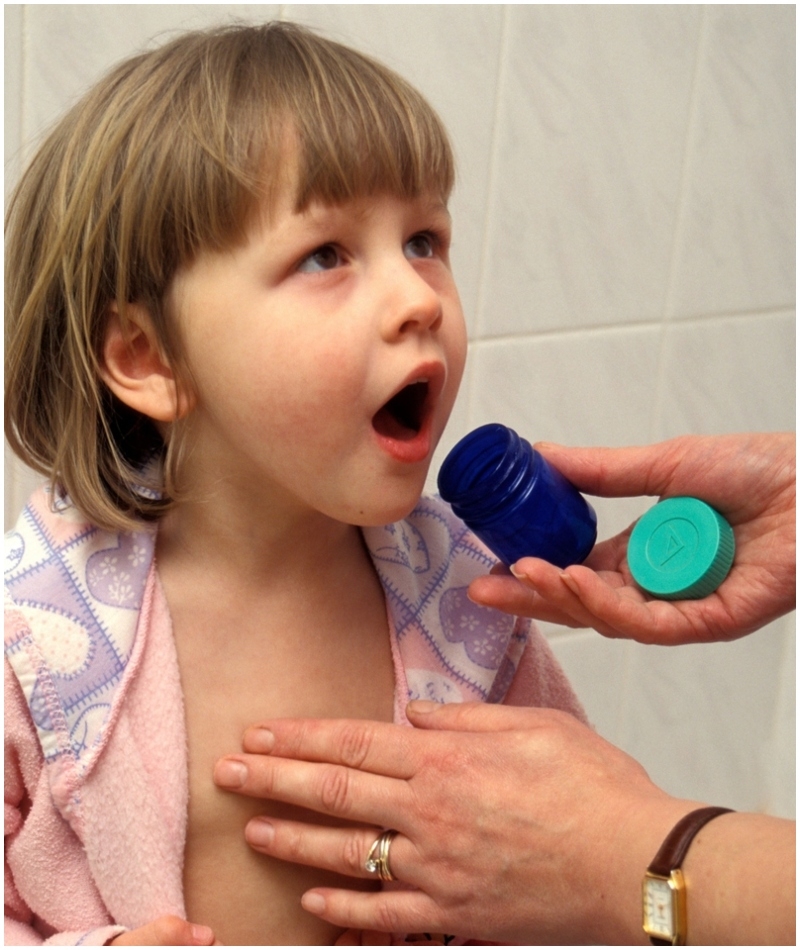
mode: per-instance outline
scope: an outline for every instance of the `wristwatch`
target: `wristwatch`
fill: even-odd
[[[733,811],[722,807],[705,807],[689,813],[680,820],[668,835],[646,872],[643,881],[643,928],[653,945],[685,945],[687,932],[686,889],[681,866],[690,845],[701,828],[715,817]]]

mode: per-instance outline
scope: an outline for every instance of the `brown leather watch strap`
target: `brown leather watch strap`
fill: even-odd
[[[721,807],[705,807],[689,813],[680,820],[668,835],[648,868],[651,873],[668,878],[674,869],[680,868],[690,845],[695,836],[703,826],[716,817],[732,811],[732,809]]]

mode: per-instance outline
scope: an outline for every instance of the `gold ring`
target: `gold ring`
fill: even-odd
[[[377,873],[382,881],[391,881],[395,879],[389,866],[389,852],[392,841],[397,834],[395,830],[387,830],[380,835],[372,845],[364,865],[365,870],[371,874]]]

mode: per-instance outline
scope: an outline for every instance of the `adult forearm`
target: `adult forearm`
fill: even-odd
[[[695,836],[681,867],[686,885],[687,945],[795,945],[795,822],[757,814],[731,812],[711,821]],[[642,944],[648,942],[642,927],[641,885],[644,869],[650,864],[665,834],[652,835],[655,827],[669,830],[679,819],[699,806],[690,802],[672,800],[657,803],[654,810],[642,812],[628,823],[619,842],[619,861],[608,855],[608,891],[597,905],[599,928],[592,936],[605,944]],[[537,935],[531,921],[531,940]],[[600,881],[601,861],[595,870]]]
[[[698,945],[794,945],[796,941],[795,905],[795,822],[763,815],[733,813],[712,821],[700,832],[691,847],[684,863],[688,902],[688,943]]]

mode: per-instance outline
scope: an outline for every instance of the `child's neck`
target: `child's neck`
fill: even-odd
[[[162,567],[168,563],[212,572],[215,576],[235,576],[238,585],[252,584],[262,589],[264,584],[280,575],[284,586],[290,578],[303,579],[307,584],[310,577],[320,577],[328,567],[363,559],[365,554],[360,529],[337,521],[317,512],[254,502],[242,505],[223,499],[215,499],[214,503],[188,501],[177,506],[160,524],[157,556]]]

